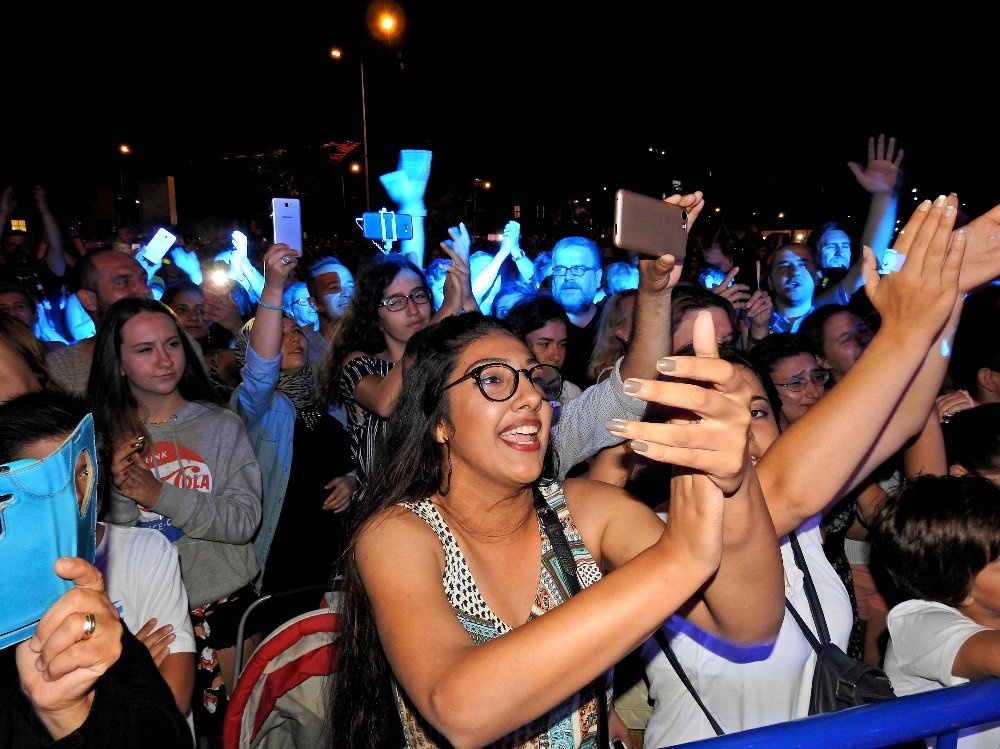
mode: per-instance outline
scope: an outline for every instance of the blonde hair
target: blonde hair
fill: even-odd
[[[619,358],[624,355],[627,349],[627,342],[621,340],[615,333],[615,329],[626,322],[624,299],[636,297],[637,292],[633,288],[613,294],[604,304],[598,324],[593,349],[588,368],[588,376],[595,381],[603,380]]]

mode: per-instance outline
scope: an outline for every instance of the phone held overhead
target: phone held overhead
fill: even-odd
[[[644,195],[625,189],[619,189],[616,193],[613,238],[614,245],[619,248],[654,257],[669,254],[675,257],[678,263],[682,262],[686,253],[688,236],[689,218],[685,209],[662,200]]]

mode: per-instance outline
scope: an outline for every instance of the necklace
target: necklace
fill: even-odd
[[[162,427],[165,423],[171,420],[176,418],[176,413],[160,421],[146,420],[142,423],[158,427]]]

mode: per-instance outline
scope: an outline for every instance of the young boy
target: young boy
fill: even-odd
[[[1000,675],[1000,485],[978,475],[956,476],[922,476],[907,483],[876,511],[871,526],[873,545],[906,600],[892,608],[887,618],[890,638],[884,667],[899,697]],[[960,748],[1000,746],[1000,721],[963,730],[959,734]]]

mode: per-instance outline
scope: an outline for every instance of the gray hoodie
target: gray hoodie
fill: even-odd
[[[218,600],[236,591],[256,576],[259,568],[250,542],[261,520],[261,473],[243,422],[237,415],[220,406],[192,401],[161,426],[148,425],[153,448],[146,453],[146,465],[163,484],[161,496],[154,510],[147,510],[113,490],[106,518],[111,523],[129,526],[136,525],[157,529],[174,543],[180,558],[181,571],[192,609]]]

